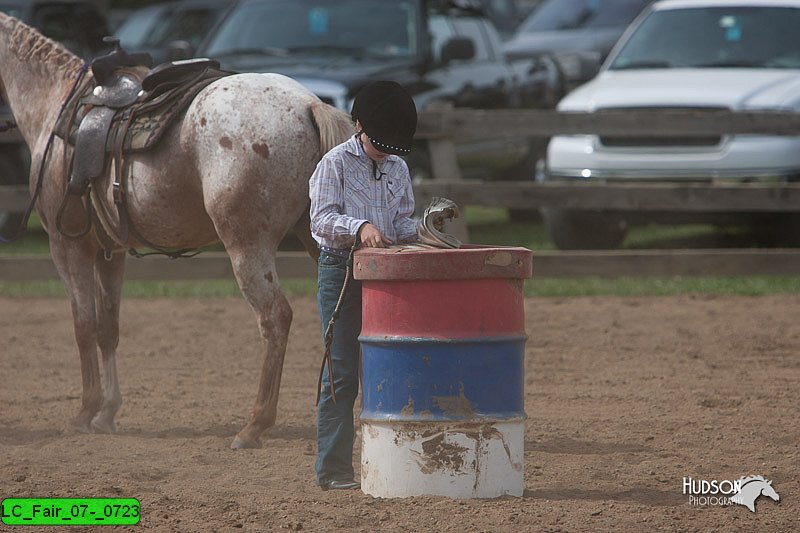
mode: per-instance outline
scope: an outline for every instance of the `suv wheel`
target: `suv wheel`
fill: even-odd
[[[561,250],[574,250],[613,249],[619,247],[623,240],[627,231],[627,224],[621,216],[610,213],[591,211],[580,211],[544,208],[542,214],[549,235],[554,244]]]

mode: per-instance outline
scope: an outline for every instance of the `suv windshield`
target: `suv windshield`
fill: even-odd
[[[415,2],[408,0],[292,0],[275,0],[266,2],[253,2],[242,4],[226,18],[203,51],[204,55],[217,58],[233,55],[254,54],[278,56],[301,55],[339,55],[357,57],[369,56],[406,58],[416,56],[417,30]]]
[[[120,39],[122,46],[129,48],[158,47],[167,46],[171,41],[184,40],[196,47],[204,36],[218,19],[221,13],[225,8],[225,3],[213,6],[184,6],[178,5],[174,7],[157,5],[152,7],[139,10],[131,15],[116,32],[116,36]]]
[[[800,9],[787,7],[716,7],[667,10],[653,12],[639,25],[609,66],[610,70],[648,68],[800,68],[800,44],[797,32],[800,25]]]
[[[550,0],[535,10],[520,28],[520,32],[532,32],[566,30],[585,28],[598,28],[620,26],[625,26],[633,20],[651,0]]]

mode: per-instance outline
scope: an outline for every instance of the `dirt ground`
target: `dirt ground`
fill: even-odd
[[[230,451],[231,438],[244,425],[254,398],[261,354],[255,319],[242,299],[194,300],[128,300],[123,303],[119,367],[124,402],[115,435],[83,435],[70,430],[70,419],[77,413],[81,394],[78,360],[67,299],[0,299],[0,497],[135,497],[142,503],[141,527],[164,531],[261,530],[352,531],[797,531],[800,526],[800,341],[800,296],[720,297],[716,296],[541,298],[527,299],[525,496],[458,501],[436,496],[381,500],[355,491],[322,492],[313,484],[315,388],[321,347],[315,304],[312,298],[292,298],[295,317],[285,364],[277,425],[266,432],[262,450]],[[771,480],[781,502],[759,497],[755,514],[742,506],[691,505],[682,490],[683,479],[732,479],[759,473]]]

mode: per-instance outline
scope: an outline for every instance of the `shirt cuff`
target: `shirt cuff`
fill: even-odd
[[[365,224],[369,223],[369,220],[359,219],[352,219],[350,223],[350,228],[349,226],[350,233],[353,237],[357,237],[359,231],[361,227]]]

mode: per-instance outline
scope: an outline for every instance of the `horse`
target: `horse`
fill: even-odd
[[[751,476],[743,477],[738,481],[740,488],[737,493],[730,498],[731,502],[741,505],[746,506],[751,512],[755,512],[755,503],[757,498],[762,495],[766,496],[775,501],[779,501],[780,497],[772,486],[772,482],[759,475],[756,476]]]
[[[192,100],[181,119],[165,132],[158,145],[149,151],[127,155],[127,209],[131,226],[137,228],[143,242],[131,237],[130,247],[142,247],[149,243],[162,247],[193,249],[221,242],[228,254],[241,292],[256,315],[264,352],[256,398],[249,420],[230,444],[233,449],[261,447],[261,434],[275,423],[280,381],[293,312],[280,286],[276,271],[277,245],[293,229],[313,259],[320,255],[310,234],[308,180],[322,155],[354,132],[350,115],[326,104],[294,80],[280,75],[247,73],[229,75],[211,83]],[[115,416],[122,403],[116,363],[119,334],[119,313],[126,249],[119,245],[110,253],[101,246],[96,226],[84,236],[64,235],[54,227],[69,179],[65,164],[74,148],[51,133],[83,61],[69,51],[13,17],[0,13],[0,93],[12,110],[18,128],[31,151],[30,192],[35,195],[40,169],[44,176],[35,208],[48,234],[52,259],[69,296],[80,363],[83,389],[80,408],[73,423],[78,430],[89,433],[116,433]],[[87,212],[80,200],[69,202],[61,215],[65,227],[81,228]],[[111,187],[114,163],[107,172],[93,182],[90,189],[113,206]],[[112,230],[120,224],[120,215],[111,213],[108,220]],[[97,348],[103,357],[102,384]]]

